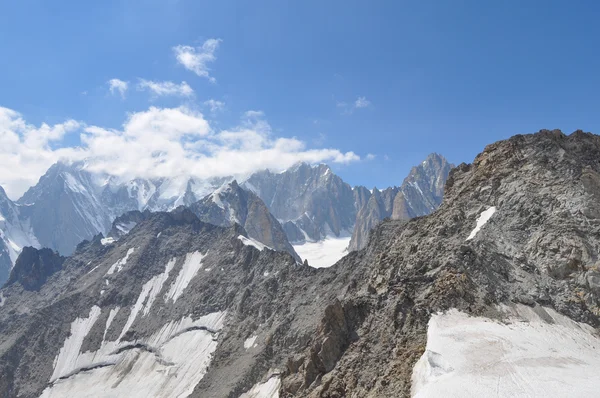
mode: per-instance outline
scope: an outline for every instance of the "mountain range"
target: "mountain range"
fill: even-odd
[[[414,204],[408,187],[361,202],[385,203],[388,217],[368,232],[365,248],[351,252],[329,268],[317,269],[300,262],[289,252],[271,248],[251,237],[243,225],[254,213],[241,202],[257,203],[255,198],[233,181],[203,199],[198,206],[179,206],[168,212],[133,211],[115,219],[107,238],[100,234],[79,244],[67,258],[51,250],[27,248],[17,260],[8,283],[0,291],[0,397],[234,397],[239,398],[316,397],[565,396],[596,396],[600,363],[600,268],[600,136],[578,131],[568,136],[557,130],[536,132],[488,145],[470,164],[461,164],[449,171],[440,208],[426,216],[393,220],[398,196]],[[293,210],[270,210],[283,226],[289,220],[300,229],[297,216],[302,208],[296,201]],[[439,185],[437,179],[428,179],[426,166],[404,180],[421,188]],[[321,219],[344,230],[344,222],[325,215],[312,221],[318,232]],[[303,172],[327,180],[325,167],[300,168]],[[254,184],[256,197],[284,200]],[[271,231],[272,222],[259,217],[265,228],[255,234]]]
[[[316,266],[330,266],[344,254],[349,244],[351,249],[363,247],[369,229],[389,214],[372,210],[374,198],[379,195],[379,191],[348,185],[325,164],[311,166],[302,162],[285,171],[276,173],[267,170],[253,174],[239,184],[231,178],[203,180],[184,178],[122,181],[112,176],[89,172],[85,162],[72,164],[56,163],[17,201],[13,202],[0,189],[0,283],[6,281],[22,247],[50,248],[64,255],[70,255],[80,242],[91,239],[100,233],[107,237],[114,220],[130,211],[170,211],[180,206],[190,207],[204,221],[221,226],[228,226],[235,222],[243,226],[251,238],[277,250],[286,250],[299,261],[307,259]],[[440,192],[450,169],[444,158],[434,154],[413,170],[403,185],[404,192],[421,183],[423,190],[412,192],[411,201],[403,204],[405,211],[398,213],[400,217],[407,218],[432,212],[442,200]],[[362,231],[350,242],[356,224]],[[333,253],[322,260],[323,253]]]

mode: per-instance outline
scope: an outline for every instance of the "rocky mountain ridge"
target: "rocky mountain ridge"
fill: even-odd
[[[441,207],[430,215],[409,220],[385,220],[370,233],[366,248],[349,254],[331,268],[315,269],[298,264],[289,254],[255,246],[238,224],[227,229],[203,223],[190,211],[153,214],[115,242],[105,245],[97,240],[83,244],[37,292],[24,290],[18,282],[0,289],[0,395],[59,397],[75,392],[104,397],[125,388],[141,395],[171,395],[225,397],[302,397],[409,397],[429,397],[440,383],[462,379],[454,385],[442,385],[448,394],[492,395],[501,391],[513,396],[541,392],[532,388],[546,376],[545,396],[559,396],[565,387],[576,396],[593,393],[593,384],[581,384],[577,374],[589,375],[586,363],[599,363],[600,290],[598,264],[600,253],[600,137],[579,131],[567,136],[560,132],[544,130],[532,135],[518,136],[488,146],[471,164],[461,164],[450,172]],[[432,345],[445,315],[487,327],[469,335],[467,352],[484,352],[468,373],[462,373],[465,353],[457,349],[452,355]],[[507,328],[517,329],[531,346],[540,342],[527,325],[564,337],[542,356],[528,350],[514,362],[506,355],[514,344],[505,344],[489,328]],[[586,361],[560,350],[570,337],[575,330],[583,345],[574,348],[587,354]],[[522,365],[538,370],[520,378]],[[460,340],[447,343],[459,347]]]
[[[298,262],[302,261],[289,242],[281,225],[271,213],[262,200],[256,196],[253,192],[242,189],[235,180],[229,184],[223,186],[201,200],[192,204],[188,207],[201,221],[224,227],[229,227],[237,223],[247,231],[249,237],[273,249],[290,253]]]

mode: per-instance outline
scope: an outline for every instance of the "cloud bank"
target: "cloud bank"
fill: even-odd
[[[231,176],[241,178],[260,169],[282,170],[300,161],[312,163],[322,162],[347,163],[361,159],[353,152],[343,152],[337,149],[308,149],[306,143],[296,138],[276,137],[261,111],[247,111],[236,127],[216,131],[203,114],[194,109],[184,106],[175,108],[165,108],[151,107],[144,111],[129,114],[120,129],[89,125],[72,119],[53,126],[43,124],[38,127],[26,122],[22,115],[13,110],[0,107],[0,184],[11,198],[15,199],[22,195],[26,189],[35,184],[50,166],[57,161],[85,161],[91,171],[105,173],[127,180],[135,178],[164,178],[186,176],[200,178]],[[78,138],[81,144],[75,147],[68,143]]]

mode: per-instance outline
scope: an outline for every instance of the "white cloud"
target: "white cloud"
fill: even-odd
[[[369,107],[371,104],[371,102],[370,101],[365,98],[367,97],[361,96],[363,97],[358,97],[354,103],[354,107],[357,109]]]
[[[148,90],[155,96],[174,96],[189,97],[194,95],[193,89],[183,80],[180,85],[170,81],[159,82],[142,79],[140,79],[138,85],[138,90]]]
[[[151,107],[145,111],[129,114],[122,127],[117,129],[94,126],[72,120],[53,126],[43,125],[38,127],[27,124],[21,115],[7,108],[0,108],[0,182],[11,198],[17,198],[30,186],[35,184],[48,167],[59,160],[72,161],[85,160],[90,170],[105,173],[126,179],[189,176],[200,178],[231,176],[239,178],[261,169],[283,170],[300,161],[311,163],[327,162],[346,163],[361,160],[354,152],[342,152],[337,149],[309,149],[303,141],[296,138],[275,137],[269,124],[261,111],[247,112],[238,126],[230,129],[215,131],[201,112],[187,107],[171,108]],[[65,137],[80,134],[81,147],[69,147]]]
[[[53,144],[60,143],[67,134],[75,132],[80,128],[80,124],[72,119],[60,124],[51,126],[44,124],[38,127],[26,123],[19,113],[7,108],[0,107],[0,183],[10,197],[16,198],[37,181],[42,174],[54,163],[61,159],[80,159],[83,153],[77,148],[53,148]]]
[[[173,47],[173,48],[177,61],[187,69],[193,72],[198,76],[208,78],[212,83],[216,82],[215,78],[210,76],[207,64],[215,61],[216,59],[215,53],[221,42],[221,39],[209,39],[204,42],[202,46],[196,48],[185,45],[180,45]]]
[[[375,159],[376,157],[377,156],[371,153],[368,153],[365,158],[366,160],[370,161]]]
[[[204,104],[207,108],[208,107],[211,112],[212,113],[216,113],[223,110],[225,107],[225,103],[221,101],[220,101],[212,99],[205,101]]]
[[[114,94],[118,92],[121,96],[123,98],[125,98],[125,94],[128,88],[128,82],[115,78],[108,80],[109,87],[111,94]]]
[[[342,111],[341,113],[345,115],[352,115],[355,110],[370,107],[372,103],[365,97],[360,95],[354,102],[350,103],[342,101],[337,101],[336,106]]]
[[[264,117],[265,116],[263,111],[251,110],[249,110],[244,113],[244,116],[249,119],[259,119]]]

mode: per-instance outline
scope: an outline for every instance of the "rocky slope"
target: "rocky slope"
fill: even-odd
[[[24,290],[39,290],[51,275],[61,270],[65,258],[49,249],[38,249],[31,247],[25,247],[20,254],[6,284],[8,286],[19,283]]]
[[[201,200],[187,207],[202,221],[219,226],[229,227],[236,223],[242,226],[247,232],[249,237],[269,247],[279,251],[286,251],[300,262],[301,260],[294,250],[280,224],[276,218],[271,214],[262,200],[252,192],[244,190],[235,181],[223,186]]]
[[[0,396],[73,396],[100,396],[107,391],[154,396],[171,396],[174,391],[191,392],[204,374],[212,355],[226,357],[233,355],[240,361],[255,364],[254,355],[260,350],[243,347],[245,340],[261,330],[268,330],[268,325],[259,326],[260,320],[274,311],[275,302],[246,312],[243,308],[254,300],[246,300],[253,285],[262,297],[271,297],[276,287],[274,276],[300,270],[289,254],[253,247],[244,230],[237,225],[227,229],[203,223],[187,209],[171,213],[158,213],[141,222],[117,242],[105,245],[98,239],[81,244],[74,255],[66,260],[59,271],[51,275],[37,293],[26,288],[23,277],[16,277],[0,291]],[[227,371],[228,364],[224,362],[221,376],[227,375],[227,382],[214,383],[211,388],[222,396],[227,390],[243,392],[253,386],[259,368],[242,367],[234,374]],[[39,269],[37,259],[25,250],[13,271]],[[235,329],[225,332],[222,320],[240,314]],[[96,377],[116,381],[94,390]],[[217,341],[227,336],[227,340],[216,353]],[[143,375],[147,380],[141,385],[137,385]],[[258,347],[265,336],[254,343]],[[309,268],[302,267],[303,272],[311,272]],[[200,351],[192,356],[194,347]]]
[[[441,204],[446,180],[453,165],[440,155],[435,153],[429,155],[421,164],[412,168],[400,187],[393,187],[380,191],[375,188],[371,195],[363,206],[359,207],[351,240],[349,246],[349,250],[357,250],[363,248],[367,243],[369,231],[385,218],[390,218],[398,220],[406,220],[432,213]]]
[[[267,250],[252,242],[239,225],[227,229],[202,223],[189,211],[156,214],[142,221],[116,243],[103,245],[99,239],[80,245],[76,253],[34,293],[15,283],[0,289],[0,396],[107,396],[125,391],[142,396],[247,397],[259,392],[265,397],[408,397],[412,391],[422,397],[439,382],[459,377],[465,358],[433,351],[435,330],[445,316],[488,327],[520,330],[525,341],[534,341],[528,324],[547,332],[572,327],[585,334],[587,355],[600,359],[600,341],[596,335],[600,322],[600,274],[598,270],[600,247],[600,137],[579,131],[567,136],[558,131],[542,131],[533,135],[519,136],[488,146],[470,165],[462,164],[450,173],[441,207],[428,217],[384,221],[371,232],[366,248],[349,254],[331,268],[315,269],[297,264],[289,254]],[[560,382],[576,395],[590,390],[565,377],[586,363],[571,357],[540,357],[529,351],[513,362],[503,356],[483,355],[462,380],[462,387],[475,385],[479,372],[494,371],[494,391],[479,390],[483,397],[497,394],[558,396],[555,389],[532,390],[538,371],[524,379],[512,371],[519,364],[543,370],[548,383]],[[492,347],[509,347],[518,342],[475,333],[468,336],[475,345],[469,351],[491,353]],[[459,395],[461,390],[448,390],[448,395]],[[575,341],[566,334],[564,344]]]

